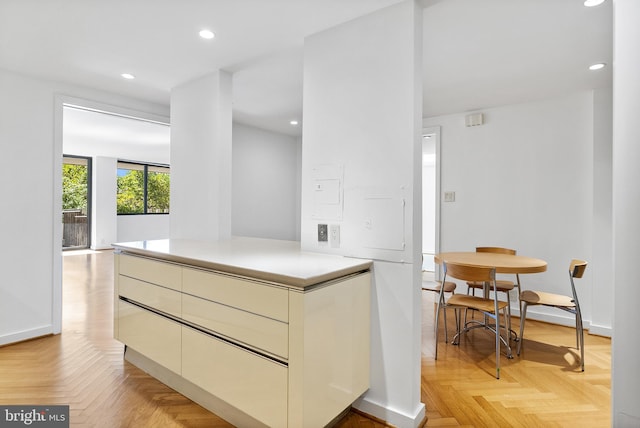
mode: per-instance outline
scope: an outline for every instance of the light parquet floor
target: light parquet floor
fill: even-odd
[[[439,335],[438,360],[434,361],[433,311],[427,310],[433,305],[425,292],[423,300],[422,399],[426,406],[428,419],[427,426],[490,427],[610,427],[610,391],[611,340],[607,338],[585,334],[585,372],[581,372],[576,344],[575,329],[528,320],[521,355],[516,355],[516,343],[512,342],[514,359],[508,359],[502,347],[500,379],[495,380],[495,337],[492,332],[476,329],[463,336],[459,346],[444,343],[443,329]],[[449,328],[450,340],[455,332],[452,310]],[[519,319],[513,318],[514,329],[519,330]]]
[[[112,338],[113,274],[111,251],[87,252],[64,256],[63,331],[60,335],[45,337],[0,348],[0,404],[70,404],[71,427],[227,427],[231,425],[156,380],[123,359],[123,346]],[[425,426],[492,427],[606,427],[610,425],[610,339],[586,335],[586,372],[580,372],[576,361],[575,330],[531,321],[527,323],[526,338],[522,356],[509,360],[502,358],[501,380],[493,378],[494,364],[493,343],[489,333],[474,331],[457,346],[445,344],[441,334],[438,361],[433,360],[433,305],[425,293],[423,300],[422,400],[426,405],[428,419]],[[385,426],[352,411],[337,426],[343,428],[376,428]]]

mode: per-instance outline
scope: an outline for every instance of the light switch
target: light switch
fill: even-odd
[[[453,191],[445,191],[444,194],[444,202],[455,202],[455,192]]]

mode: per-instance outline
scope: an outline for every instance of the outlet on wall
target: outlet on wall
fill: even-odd
[[[330,237],[331,247],[334,248],[339,248],[340,246],[340,225],[331,225],[330,228]]]

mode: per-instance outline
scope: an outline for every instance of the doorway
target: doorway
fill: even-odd
[[[80,249],[90,248],[91,214],[91,158],[71,155],[63,155],[62,172],[62,221],[63,227],[62,246],[63,250]]]
[[[422,248],[423,262],[422,271],[434,274],[437,279],[436,268],[434,262],[434,255],[439,251],[440,227],[440,182],[439,177],[440,131],[439,127],[423,128],[422,145]]]

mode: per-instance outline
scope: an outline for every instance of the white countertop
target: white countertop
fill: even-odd
[[[116,249],[124,252],[142,255],[185,264],[254,278],[302,288],[306,287],[369,269],[372,262],[369,260],[301,251],[299,242],[256,238],[235,237],[228,240],[216,242],[178,239],[148,240],[113,244]]]

